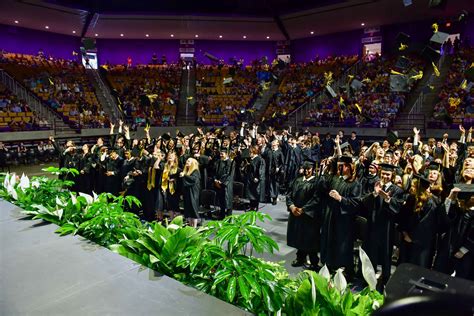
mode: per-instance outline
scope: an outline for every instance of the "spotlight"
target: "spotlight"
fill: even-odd
[[[365,26],[365,23],[361,23],[361,26]]]
[[[311,31],[310,34],[313,35],[314,33],[314,31]]]
[[[219,35],[219,38],[223,38],[223,36],[221,35]]]
[[[125,35],[122,33],[119,35],[122,37]]]
[[[270,39],[270,36],[266,36],[266,39]]]
[[[96,37],[99,36],[97,33],[95,35]]]
[[[76,34],[76,31],[74,30],[71,32],[74,34]]]

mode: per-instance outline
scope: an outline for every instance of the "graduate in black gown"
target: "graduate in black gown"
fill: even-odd
[[[269,166],[267,166],[268,172],[267,185],[269,188],[269,193],[272,204],[276,205],[280,189],[280,182],[285,171],[284,168],[284,157],[280,149],[278,140],[273,140],[271,146],[271,150],[269,153]]]
[[[412,182],[409,195],[406,202],[401,209],[399,220],[399,229],[402,234],[402,239],[400,247],[400,254],[399,263],[412,263],[429,269],[431,268],[435,251],[435,244],[438,230],[439,220],[445,211],[444,204],[440,204],[438,199],[429,191],[430,183],[428,179],[422,176],[416,175]]]
[[[394,241],[392,237],[394,233],[394,225],[403,202],[403,190],[394,184],[396,166],[388,164],[380,164],[380,180],[374,185],[373,190],[364,197],[362,202],[363,206],[367,213],[367,235],[364,241],[363,247],[375,268],[379,263],[382,267],[382,277],[380,287],[386,284],[390,277],[391,271],[391,261]]]
[[[290,137],[287,143],[284,142],[286,149],[285,163],[286,179],[286,183],[291,183],[298,175],[299,168],[301,164],[302,160],[301,155],[301,150],[298,146],[295,137]]]
[[[77,168],[80,173],[76,179],[76,188],[77,192],[81,192],[85,193],[90,194],[92,193],[91,180],[90,174],[92,167],[92,159],[91,154],[89,150],[89,145],[85,144],[82,147],[82,153],[79,153],[77,157]]]
[[[121,183],[120,172],[123,159],[112,149],[109,156],[105,159],[104,168],[104,178],[105,176],[104,185],[104,191],[110,193],[114,195],[118,195],[121,189]]]
[[[220,218],[223,218],[227,215],[232,215],[233,197],[233,184],[234,180],[235,166],[233,160],[229,158],[228,151],[224,149],[221,149],[220,154],[220,159],[216,162],[215,169],[214,182],[214,186],[217,192],[217,196],[220,209]]]
[[[320,232],[321,218],[319,200],[320,202],[319,181],[313,174],[313,162],[307,161],[302,164],[303,171],[303,176],[296,178],[290,186],[291,190],[286,198],[286,203],[288,208],[289,216],[287,232],[287,245],[297,249],[296,258],[292,263],[293,267],[303,266],[306,262],[308,255],[311,263],[311,269],[316,269],[319,261],[318,254],[320,247]]]
[[[337,174],[328,176],[325,180],[323,192],[329,192],[328,196],[325,196],[325,201],[321,237],[321,258],[323,263],[327,264],[329,269],[334,270],[345,266],[345,273],[349,278],[353,277],[354,270],[353,269],[354,261],[353,256],[354,234],[354,221],[360,206],[361,184],[355,179],[355,167],[351,157],[343,156],[339,158],[337,169]]]
[[[183,172],[180,173],[180,177],[182,178],[183,188],[184,215],[188,222],[189,226],[196,227],[198,222],[199,216],[200,194],[201,190],[200,186],[201,182],[198,161],[193,158],[187,158]]]
[[[265,195],[264,178],[265,180],[265,162],[259,154],[259,150],[258,146],[252,146],[250,149],[250,162],[245,176],[246,182],[246,194],[250,201],[250,210],[258,211],[259,206],[259,202]]]
[[[174,218],[175,213],[179,211],[179,204],[180,190],[178,180],[179,182],[179,175],[181,171],[178,166],[178,158],[174,150],[168,152],[168,153],[162,174],[161,187],[163,193],[164,199],[164,209],[169,212],[170,218]]]

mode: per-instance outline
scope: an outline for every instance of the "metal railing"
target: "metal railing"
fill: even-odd
[[[49,125],[54,129],[56,128],[55,119],[57,116],[53,111],[43,104],[41,100],[15,80],[15,79],[2,69],[0,69],[0,74],[1,82],[11,91],[19,98],[27,102],[28,106],[34,111],[37,116],[48,121]]]
[[[109,87],[102,79],[99,73],[99,70],[95,69],[86,69],[91,72],[98,86],[98,90],[96,92],[101,94],[107,104],[107,108],[111,111],[110,115],[112,120],[118,121],[119,119],[123,120],[125,115],[120,111],[116,102],[112,96],[111,91]]]
[[[422,108],[423,108],[425,97],[426,93],[422,90],[413,105],[409,112],[408,116],[419,114]],[[437,66],[438,69],[441,69],[445,61],[446,56],[442,55],[438,61]],[[436,77],[434,71],[432,72],[427,82],[428,86],[432,84]],[[430,65],[427,66],[430,67]]]

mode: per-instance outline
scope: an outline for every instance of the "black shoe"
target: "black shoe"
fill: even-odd
[[[297,260],[294,260],[291,264],[292,267],[300,267],[304,266],[304,262],[300,261],[296,259]]]
[[[272,200],[272,205],[276,205],[277,204],[277,200],[278,199],[274,198]]]

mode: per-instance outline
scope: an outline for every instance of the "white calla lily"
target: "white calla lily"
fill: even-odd
[[[62,209],[57,209],[55,212],[55,213],[58,217],[60,219],[62,218],[64,210]]]
[[[38,210],[40,213],[45,214],[49,214],[50,212],[45,206],[37,204],[34,204],[30,206]]]
[[[14,188],[10,185],[7,189],[7,191],[11,197],[15,200],[18,200],[18,195],[16,189]]]
[[[328,281],[330,281],[331,276],[329,271],[326,265],[326,264],[320,269],[319,274],[319,275],[326,279]]]
[[[10,186],[10,182],[9,179],[10,175],[11,174],[7,173],[4,179],[3,186],[4,188],[8,188]]]
[[[311,290],[311,295],[313,307],[316,305],[316,287],[314,279],[312,273],[310,273]]]
[[[347,287],[347,282],[342,272],[344,271],[342,270],[344,269],[340,268],[336,271],[333,282],[335,287],[341,294],[342,295],[346,289]]]
[[[55,201],[58,206],[64,207],[66,204],[57,196],[56,195],[56,199]]]
[[[40,187],[40,183],[38,179],[37,181],[36,179],[32,181],[31,182],[31,187],[35,188],[39,188]]]
[[[377,282],[375,269],[374,268],[368,256],[364,250],[360,247],[359,248],[359,256],[362,266],[362,273],[365,280],[368,284],[371,290],[375,290]]]
[[[23,192],[28,188],[30,187],[30,181],[28,177],[23,173],[20,179],[19,187],[21,188]]]
[[[17,181],[17,177],[16,173],[12,173],[11,176],[10,180],[10,184],[13,188],[16,185]]]
[[[87,203],[88,204],[92,204],[94,201],[93,197],[88,194],[80,192],[79,191],[79,196],[81,196],[85,198]]]
[[[93,201],[97,201],[98,200],[98,196],[93,190],[92,194],[93,192]]]
[[[71,192],[70,193],[71,200],[73,205],[76,205],[77,204],[77,200],[76,195]]]

